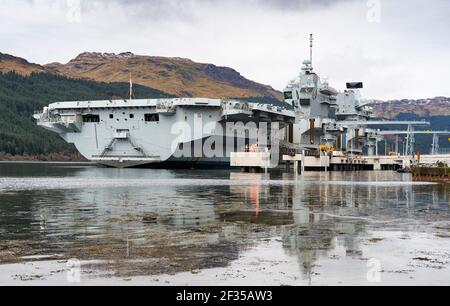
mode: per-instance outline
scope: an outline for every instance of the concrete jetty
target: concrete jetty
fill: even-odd
[[[238,167],[247,172],[254,172],[279,168],[282,169],[284,164],[290,171],[292,170],[297,173],[307,171],[383,171],[396,170],[404,168],[409,168],[415,165],[433,165],[439,163],[450,164],[450,155],[423,155],[417,154],[413,156],[374,156],[348,155],[341,152],[325,153],[318,155],[312,155],[305,152],[301,154],[289,155],[284,155],[278,164],[274,164],[270,162],[270,153],[243,152],[231,153],[231,167]]]

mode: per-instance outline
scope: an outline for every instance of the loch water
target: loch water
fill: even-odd
[[[72,259],[80,260],[83,278],[87,282],[120,281],[187,285],[210,284],[214,285],[229,284],[293,285],[314,284],[450,284],[450,185],[413,181],[411,175],[392,172],[313,172],[297,176],[285,173],[261,174],[246,174],[228,170],[180,170],[112,169],[79,164],[4,163],[0,167],[0,282],[50,281],[54,279],[65,279],[65,261]],[[29,277],[39,272],[27,271],[40,264],[44,265],[38,278]],[[61,265],[62,269],[44,272],[45,264]]]

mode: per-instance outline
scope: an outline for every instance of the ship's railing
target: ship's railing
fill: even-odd
[[[283,113],[283,111],[287,111],[287,109],[282,107],[276,106],[269,104],[257,104],[258,108],[258,109],[263,111],[266,110],[270,112]]]
[[[250,104],[242,102],[232,101],[224,101],[223,106],[222,104],[223,109],[228,110],[237,110],[250,111],[253,109]]]
[[[160,111],[171,111],[173,109],[174,105],[174,103],[169,101],[158,101],[158,103],[156,105],[156,109]]]
[[[45,123],[57,123],[61,121],[60,118],[50,117],[47,115],[41,112],[35,112],[33,116],[37,121]]]
[[[283,111],[288,111],[288,108],[277,106],[270,104],[263,103],[249,102],[245,102],[233,100],[223,100],[222,107],[225,110],[241,110],[249,112],[256,110],[272,112],[281,113],[283,113]]]
[[[334,122],[328,122],[330,123],[326,123],[325,126],[325,130],[328,131],[337,131],[339,129],[336,123]]]
[[[34,116],[33,116],[37,121],[42,123],[59,124],[66,124],[64,125],[81,123],[83,121],[80,114],[67,115],[63,116],[59,115],[54,115],[43,112],[35,112]]]

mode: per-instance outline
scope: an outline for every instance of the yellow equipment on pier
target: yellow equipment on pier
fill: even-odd
[[[325,145],[321,145],[320,147],[320,151],[323,152],[329,153],[333,153],[335,150],[334,146],[329,146],[329,147]]]

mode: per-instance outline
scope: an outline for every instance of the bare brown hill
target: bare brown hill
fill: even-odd
[[[444,97],[434,97],[436,98],[413,100],[406,99],[400,100],[394,100],[385,102],[383,101],[378,101],[375,103],[373,105],[375,113],[379,116],[387,118],[392,119],[396,117],[400,114],[406,114],[406,113],[418,115],[420,117],[446,116],[450,116],[450,98]]]
[[[268,86],[248,80],[235,70],[225,67],[220,67],[210,64],[197,63],[187,59],[135,55],[129,52],[120,54],[104,53],[83,53],[66,64],[53,63],[45,66],[50,71],[74,78],[81,78],[104,82],[128,82],[131,74],[133,82],[178,96],[185,97],[228,98],[247,97],[270,97],[282,99],[281,93]]]
[[[46,68],[37,64],[33,64],[22,58],[17,57],[7,54],[0,53],[0,73],[16,72],[16,73],[24,76],[28,76],[35,72],[46,72],[47,70]]]

